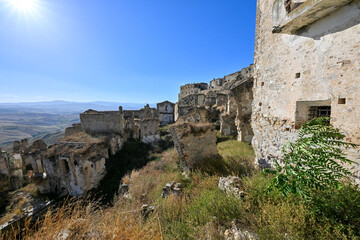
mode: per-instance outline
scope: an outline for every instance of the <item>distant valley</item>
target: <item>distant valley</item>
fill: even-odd
[[[30,142],[36,139],[42,139],[48,144],[54,144],[59,138],[63,137],[64,129],[80,121],[79,114],[89,109],[100,110],[98,111],[111,110],[117,110],[119,106],[123,106],[124,109],[141,109],[146,104],[132,103],[100,102],[90,102],[86,103],[80,102],[56,101],[49,102],[17,103],[0,103],[0,147],[5,150],[10,151],[13,141],[27,138]],[[156,104],[150,104],[153,106]]]

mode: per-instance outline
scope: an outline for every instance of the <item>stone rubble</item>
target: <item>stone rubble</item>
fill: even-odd
[[[232,228],[230,229],[225,230],[224,235],[224,240],[256,240],[260,239],[256,236],[257,235],[246,230],[243,230],[235,224],[235,221],[233,221],[232,224]]]
[[[167,183],[165,187],[163,189],[163,193],[162,191],[161,197],[164,198],[170,196],[172,194],[174,194],[176,196],[180,196],[182,193],[182,184],[180,183],[170,182],[172,183]]]
[[[219,183],[218,186],[220,190],[224,191],[227,195],[231,195],[235,196],[240,199],[245,199],[246,197],[246,193],[242,190],[244,189],[240,178],[235,176],[229,176],[227,177],[220,177]]]

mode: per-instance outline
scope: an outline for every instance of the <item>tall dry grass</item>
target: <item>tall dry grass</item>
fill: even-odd
[[[60,208],[54,209],[47,212],[43,219],[38,221],[35,226],[31,226],[30,221],[26,221],[25,225],[21,230],[14,228],[7,234],[6,239],[15,239],[20,236],[24,239],[33,240],[72,239],[72,240],[83,239],[161,239],[161,234],[160,227],[157,215],[153,214],[146,221],[141,215],[139,209],[127,210],[123,209],[118,205],[111,208],[106,208],[99,206],[98,202],[92,202],[87,200],[71,199],[63,204]]]

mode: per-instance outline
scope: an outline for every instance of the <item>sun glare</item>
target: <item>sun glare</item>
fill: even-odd
[[[9,0],[11,5],[18,10],[24,12],[31,12],[35,10],[36,9],[37,1],[39,0]]]

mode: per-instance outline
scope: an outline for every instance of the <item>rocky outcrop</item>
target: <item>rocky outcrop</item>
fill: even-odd
[[[162,197],[163,198],[164,198],[173,194],[176,196],[180,196],[182,193],[182,185],[181,183],[171,182],[172,183],[167,183],[165,187],[163,188]]]
[[[219,157],[216,144],[216,133],[213,128],[210,124],[204,124],[184,123],[182,124],[176,124],[170,128],[174,143],[175,146],[179,155],[180,160],[185,170],[194,169],[206,163],[207,160]]]

